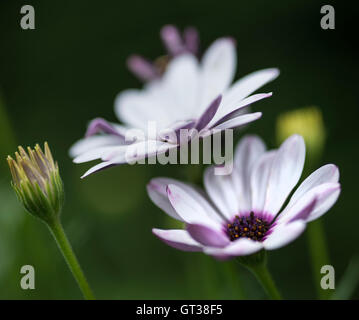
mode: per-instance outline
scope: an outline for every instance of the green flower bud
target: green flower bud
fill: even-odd
[[[281,143],[287,138],[293,134],[300,134],[304,139],[308,150],[307,154],[311,157],[314,162],[318,161],[322,154],[324,148],[326,137],[326,132],[322,114],[319,108],[313,106],[299,109],[287,112],[280,115],[277,120],[276,132],[278,145]]]
[[[40,145],[36,145],[34,149],[27,147],[28,153],[19,145],[19,151],[14,153],[16,160],[9,156],[7,158],[13,180],[12,185],[20,201],[28,212],[47,223],[52,223],[60,214],[64,199],[64,190],[57,163],[54,162],[52,155],[47,143],[45,142],[44,146],[45,154],[41,149]]]

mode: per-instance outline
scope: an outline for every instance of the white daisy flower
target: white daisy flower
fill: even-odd
[[[169,230],[153,229],[153,233],[168,245],[183,251],[200,251],[219,259],[225,259],[252,254],[261,250],[273,250],[286,245],[296,239],[305,229],[307,223],[320,217],[330,209],[337,200],[340,193],[339,174],[338,168],[332,164],[325,165],[318,169],[302,182],[291,197],[287,205],[281,210],[287,198],[300,179],[304,165],[305,153],[305,146],[302,136],[294,135],[283,142],[279,149],[267,151],[261,139],[255,136],[246,136],[240,142],[236,150],[232,175],[225,176],[214,175],[214,167],[209,167],[205,172],[204,177],[205,193],[192,186],[172,179],[162,178],[153,179],[148,186],[148,193],[153,202],[172,217],[185,223],[185,230]]]
[[[84,176],[108,167],[128,162],[127,152],[128,148],[140,147],[151,142],[151,147],[145,148],[137,148],[144,151],[136,156],[137,160],[165,152],[180,145],[180,141],[173,141],[164,137],[163,133],[171,131],[176,133],[182,129],[197,130],[203,137],[225,129],[235,128],[261,118],[262,112],[245,113],[245,107],[264,98],[270,97],[272,93],[251,94],[264,85],[278,76],[279,72],[276,68],[261,70],[250,74],[232,84],[236,68],[237,57],[233,40],[228,38],[223,38],[215,41],[204,54],[200,62],[192,53],[185,53],[174,57],[169,63],[162,77],[146,84],[142,90],[134,89],[126,90],[118,95],[115,102],[115,114],[125,125],[112,124],[99,117],[90,123],[85,138],[76,143],[70,150],[70,155],[75,158],[74,163],[80,163],[99,159],[103,161],[89,170]],[[154,135],[145,134],[143,139],[138,139],[132,143],[126,143],[125,136],[128,129],[137,129],[146,134],[150,122],[156,124],[158,134]]]

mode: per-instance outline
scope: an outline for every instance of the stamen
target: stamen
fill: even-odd
[[[237,240],[239,238],[246,238],[251,239],[255,241],[261,241],[269,229],[270,225],[267,221],[255,216],[252,211],[249,216],[244,217],[244,216],[240,217],[237,215],[232,222],[227,224],[227,233],[231,241]]]

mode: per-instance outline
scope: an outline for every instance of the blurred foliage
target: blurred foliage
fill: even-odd
[[[240,298],[262,298],[264,294],[252,276],[234,263],[221,263],[199,254],[182,252],[169,248],[152,235],[151,227],[168,227],[168,218],[147,197],[145,187],[150,177],[165,176],[188,180],[188,170],[181,166],[170,165],[130,166],[116,167],[80,181],[80,177],[91,164],[74,165],[68,155],[68,148],[83,135],[88,121],[98,115],[114,122],[113,102],[117,93],[127,88],[138,88],[141,84],[126,70],[125,61],[131,53],[140,53],[152,59],[164,52],[158,36],[162,25],[172,23],[182,27],[193,25],[199,29],[203,49],[217,37],[231,35],[238,41],[238,77],[262,68],[280,67],[281,76],[260,91],[274,91],[273,97],[252,105],[254,110],[263,110],[263,118],[247,127],[244,131],[261,135],[270,147],[276,146],[275,119],[284,111],[311,104],[320,106],[327,131],[327,143],[323,158],[326,163],[336,163],[340,168],[343,191],[338,202],[322,220],[326,231],[331,259],[340,280],[352,256],[358,252],[358,217],[354,203],[357,193],[358,170],[356,164],[358,133],[357,129],[358,109],[357,88],[358,60],[350,32],[356,25],[355,13],[359,11],[357,1],[350,4],[331,2],[336,9],[337,29],[324,31],[320,29],[320,9],[322,2],[318,0],[289,2],[257,0],[192,1],[186,0],[162,1],[120,1],[110,0],[105,3],[84,1],[28,1],[36,10],[36,29],[24,31],[19,27],[21,1],[2,0],[0,4],[0,29],[2,45],[0,52],[0,87],[5,113],[0,109],[0,158],[4,161],[13,139],[24,146],[47,140],[51,145],[65,184],[66,200],[63,216],[64,226],[97,297],[105,299]],[[76,299],[82,296],[45,226],[22,211],[9,185],[10,177],[5,165],[0,165],[0,299]],[[286,298],[315,298],[315,292],[311,276],[305,239],[302,237],[287,247],[271,252],[269,266],[280,289]],[[20,267],[25,264],[34,265],[36,272],[36,291],[23,291],[20,287]],[[240,271],[238,279],[233,276],[230,281],[228,268]],[[243,287],[243,293],[236,291],[239,280]],[[243,132],[237,132],[235,138],[239,139]],[[351,297],[359,298],[358,290]],[[194,167],[193,175],[199,176]]]

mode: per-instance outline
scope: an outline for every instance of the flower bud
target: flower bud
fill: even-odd
[[[45,142],[44,146],[45,154],[39,145],[36,145],[34,149],[27,147],[27,152],[19,145],[19,152],[15,152],[15,160],[8,155],[7,159],[13,179],[12,185],[20,201],[28,212],[46,222],[51,224],[60,214],[64,199],[64,190],[57,163],[54,162],[52,155],[47,143]]]
[[[299,109],[281,114],[278,118],[277,121],[276,131],[278,144],[282,143],[287,138],[293,134],[299,134],[304,138],[308,152],[313,161],[317,161],[321,157],[325,143],[326,135],[325,127],[321,112],[319,108],[313,106]]]

